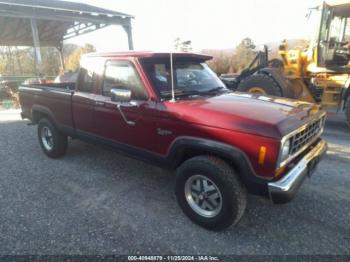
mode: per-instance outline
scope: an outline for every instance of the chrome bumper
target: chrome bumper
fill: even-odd
[[[270,199],[276,204],[280,204],[288,202],[293,198],[299,188],[302,184],[306,176],[311,175],[315,168],[318,163],[319,159],[323,156],[327,149],[327,144],[324,140],[320,140],[290,171],[281,179],[277,181],[268,183],[268,190]]]

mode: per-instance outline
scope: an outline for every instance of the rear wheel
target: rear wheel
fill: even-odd
[[[179,204],[184,213],[194,222],[210,230],[221,230],[237,223],[243,215],[246,207],[246,190],[233,169],[225,162],[219,158],[207,156],[199,156],[188,160],[180,166],[177,172],[177,177],[175,189],[176,196]]]
[[[238,91],[251,93],[264,95],[281,96],[282,96],[282,92],[280,88],[276,82],[269,76],[264,74],[257,74],[248,77],[241,81],[238,86]]]
[[[46,155],[52,158],[58,158],[64,155],[65,155],[67,148],[67,136],[64,135],[60,133],[58,129],[54,126],[52,122],[46,118],[44,118],[39,121],[38,126],[38,138],[42,149]]]

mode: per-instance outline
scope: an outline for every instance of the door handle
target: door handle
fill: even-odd
[[[139,104],[135,101],[131,101],[126,103],[121,103],[120,106],[123,107],[128,108],[132,108],[139,107]]]
[[[126,117],[121,108],[121,105],[119,104],[118,103],[117,107],[123,119],[126,123],[127,124],[131,126],[135,126],[137,124],[133,121],[129,121]]]
[[[100,106],[104,106],[105,104],[105,102],[101,101],[95,101],[95,105]]]

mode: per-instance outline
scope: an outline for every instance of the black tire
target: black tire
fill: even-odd
[[[178,168],[175,189],[176,198],[183,212],[195,223],[209,230],[222,230],[239,222],[245,211],[247,199],[246,190],[233,168],[224,161],[218,158],[209,156],[197,156],[186,161]],[[206,217],[200,214],[193,209],[186,198],[186,182],[190,181],[193,177],[197,177],[197,174],[207,178],[213,182],[221,194],[221,208],[215,216],[211,217]],[[203,189],[203,184],[201,184],[201,188]],[[203,200],[202,202],[209,200]]]
[[[38,137],[40,145],[43,151],[48,157],[53,158],[58,158],[63,156],[66,154],[68,141],[67,136],[66,136],[59,132],[59,131],[55,126],[50,120],[46,118],[43,118],[39,121],[38,126]],[[51,135],[52,138],[51,143],[52,145],[51,149],[49,149],[43,140],[42,135],[43,129],[47,129],[51,132],[52,136]]]
[[[350,97],[348,97],[345,105],[345,113],[347,122],[350,128]]]
[[[277,83],[269,76],[264,74],[256,74],[248,77],[244,79],[239,83],[237,91],[251,93],[251,89],[254,88],[258,87],[264,90],[267,95],[269,95],[281,97],[282,93],[281,89]]]

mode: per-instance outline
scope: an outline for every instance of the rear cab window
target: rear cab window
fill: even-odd
[[[104,69],[104,60],[100,58],[90,57],[83,57],[81,60],[80,68],[78,77],[77,86],[77,90],[81,92],[91,93],[95,92],[94,91],[97,87],[99,78],[102,74]]]

